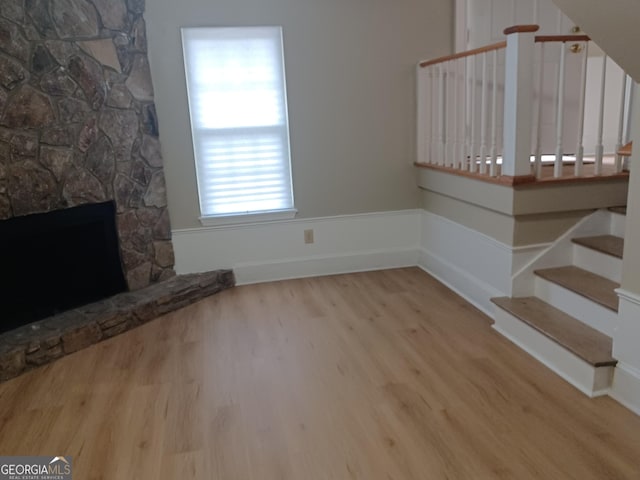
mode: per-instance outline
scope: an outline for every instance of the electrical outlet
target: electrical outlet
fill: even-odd
[[[314,242],[314,230],[312,229],[306,229],[308,230],[304,230],[304,243],[307,244],[313,244]]]

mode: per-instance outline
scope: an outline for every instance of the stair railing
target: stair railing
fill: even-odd
[[[498,175],[497,160],[500,152],[498,120],[501,115],[502,103],[498,98],[502,93],[499,82],[504,83],[504,52],[507,42],[500,42],[488,46],[420,63],[417,70],[418,92],[418,163],[433,164],[471,172],[488,173],[492,176]]]
[[[628,139],[629,116],[631,99],[629,76],[624,72],[620,75],[622,84],[618,100],[611,100],[611,90],[607,86],[607,75],[613,64],[605,55],[601,60],[589,56],[590,38],[584,35],[536,36],[538,25],[521,25],[505,29],[506,41],[432,60],[420,62],[417,69],[418,164],[434,165],[484,176],[543,177],[543,166],[553,164],[553,178],[566,176],[565,165],[574,164],[571,176],[585,176],[585,162],[594,163],[589,175],[602,175],[605,155],[613,157],[613,165],[608,168],[608,173],[620,173],[623,167],[622,157],[618,152]],[[617,117],[617,143],[606,148],[603,141],[604,124]],[[595,145],[588,145],[589,158],[585,158],[585,117],[591,128],[597,124]],[[568,121],[577,135],[575,143],[566,136]],[[595,70],[594,61],[600,61],[599,83]],[[579,55],[568,60],[567,53]],[[552,128],[549,119],[555,120]]]

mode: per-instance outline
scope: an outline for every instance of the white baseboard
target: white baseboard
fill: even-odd
[[[443,258],[431,253],[425,249],[421,249],[418,259],[418,266],[426,272],[455,292],[488,316],[493,318],[493,309],[490,299],[494,297],[504,296],[505,294],[491,287],[467,271],[452,264]]]
[[[405,210],[304,219],[298,219],[228,226],[201,228],[173,231],[173,240],[176,259],[176,272],[180,274],[198,272],[223,268],[232,268],[235,272],[238,285],[276,280],[409,266],[415,266],[417,262],[420,234],[420,210]],[[314,244],[304,244],[304,230],[313,230]]]
[[[640,371],[620,361],[615,370],[612,386],[609,393],[611,397],[636,414],[640,416]]]
[[[377,270],[415,266],[418,258],[418,250],[413,248],[405,249],[392,249],[306,257],[250,264],[237,264],[234,268],[237,284],[240,285],[280,280]]]

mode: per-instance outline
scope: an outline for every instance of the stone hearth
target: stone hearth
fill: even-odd
[[[162,315],[193,303],[205,297],[234,286],[235,280],[232,270],[221,270],[212,272],[176,276],[170,279],[134,292],[123,293],[110,298],[65,312],[0,335],[0,382],[17,376],[33,368],[40,366],[141,325]]]

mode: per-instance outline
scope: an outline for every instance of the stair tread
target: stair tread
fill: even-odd
[[[570,351],[586,362],[595,367],[616,365],[617,361],[612,356],[612,339],[598,331],[586,325],[575,318],[559,310],[536,297],[525,297],[517,298],[502,297],[490,299],[493,303]]]
[[[615,289],[619,288],[619,284],[601,276],[575,266],[558,267],[536,270],[535,274],[587,298],[607,308],[616,312],[618,311],[618,298]]]
[[[625,206],[618,206],[614,207],[609,207],[609,209],[608,210],[612,212],[624,215],[626,215],[627,209],[627,207]]]
[[[573,242],[577,244],[618,258],[623,258],[624,239],[613,235],[599,235],[597,236],[581,237],[572,239]]]

